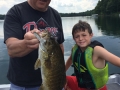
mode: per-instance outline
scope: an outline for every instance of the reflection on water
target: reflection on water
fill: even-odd
[[[3,20],[0,20],[0,38],[3,38]]]
[[[96,36],[102,36],[103,35],[101,31],[102,30],[99,30],[95,22],[95,19],[97,19],[89,16],[85,17],[62,17],[62,20],[64,32],[65,38],[70,38],[71,36],[72,30],[72,26],[73,28],[74,24],[78,23],[79,20],[82,20],[88,22],[91,26],[95,37]]]
[[[99,31],[100,29],[104,35],[113,36],[117,37],[116,36],[120,37],[120,17],[112,17],[108,16],[110,17],[98,17],[98,19],[95,19],[95,22],[98,27]]]
[[[88,16],[89,17],[62,17],[62,21],[63,25],[65,40],[64,44],[65,52],[65,60],[67,59],[71,52],[71,49],[74,44],[74,41],[72,40],[72,36],[71,34],[73,25],[77,23],[80,20],[86,21],[91,25],[94,35],[93,40],[97,40],[101,42],[102,44],[103,42],[103,44],[107,50],[120,57],[120,18],[118,17],[98,17],[96,18]],[[0,39],[1,37],[0,42],[0,75],[1,73],[0,78],[0,84],[2,84],[9,83],[9,82],[6,77],[6,75],[8,67],[9,60],[7,59],[9,58],[8,55],[5,44],[3,42],[3,21],[0,21]],[[119,73],[119,68],[109,63],[109,74],[115,73]],[[71,68],[69,68],[68,72],[67,70],[67,75],[71,75],[73,73],[73,69]]]

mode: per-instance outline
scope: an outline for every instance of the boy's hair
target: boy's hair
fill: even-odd
[[[74,33],[78,32],[79,31],[83,31],[88,30],[89,34],[92,34],[92,30],[91,27],[87,22],[79,20],[79,22],[74,25],[72,29],[72,35],[74,39]]]

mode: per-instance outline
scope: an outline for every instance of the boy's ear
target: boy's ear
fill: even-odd
[[[93,37],[93,33],[91,33],[91,37]]]

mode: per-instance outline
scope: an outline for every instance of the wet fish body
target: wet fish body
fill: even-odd
[[[51,35],[48,31],[44,31],[40,36],[40,37],[41,38],[37,37],[40,41],[40,43],[38,53],[38,55],[39,53],[38,58],[35,64],[35,69],[41,68],[42,80],[42,85],[40,86],[40,90],[62,90],[62,89],[64,86],[66,82],[65,66],[64,57],[64,56],[61,49],[59,44],[56,42],[55,38],[51,37]]]

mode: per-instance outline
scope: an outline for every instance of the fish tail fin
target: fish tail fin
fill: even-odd
[[[37,59],[35,63],[34,68],[36,71],[39,67],[40,69],[41,64],[40,59]]]

